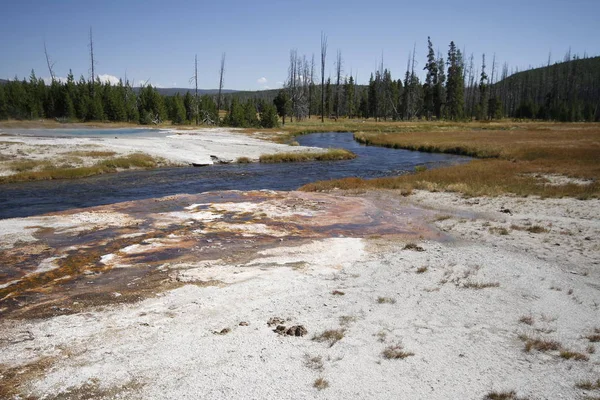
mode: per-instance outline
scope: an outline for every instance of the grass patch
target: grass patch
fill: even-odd
[[[356,154],[344,149],[328,149],[327,151],[322,153],[310,152],[293,152],[262,155],[258,158],[261,163],[273,163],[296,162],[321,161],[333,161],[346,160],[356,158]]]
[[[461,287],[471,289],[478,289],[493,288],[498,287],[500,286],[499,282],[481,282],[467,281],[466,283],[465,281]]]
[[[399,344],[389,346],[382,351],[382,356],[387,359],[404,359],[411,356],[415,355],[414,353],[404,350],[403,345]]]
[[[56,168],[49,168],[39,171],[35,171],[21,172],[14,175],[0,177],[0,183],[6,183],[28,181],[64,179],[73,179],[108,173],[117,172],[118,170],[134,168],[148,169],[156,167],[158,163],[155,159],[148,155],[140,153],[135,153],[130,155],[101,161],[90,167],[68,168],[54,167]]]
[[[247,157],[239,157],[236,159],[236,163],[244,164],[251,163],[251,159]]]
[[[314,387],[319,390],[322,390],[327,388],[328,386],[329,388],[329,382],[323,378],[322,377],[318,377],[313,384],[313,388]]]
[[[549,230],[541,226],[537,225],[532,225],[534,226],[527,227],[526,229],[528,232],[537,234],[538,233],[544,233],[549,232]]]
[[[529,315],[525,316],[523,316],[519,318],[519,322],[524,324],[532,326],[534,324],[534,320],[533,316]]]
[[[575,385],[577,388],[585,390],[599,390],[600,388],[600,378],[598,378],[595,382],[590,380],[586,380],[578,382]]]
[[[377,303],[380,304],[395,304],[396,302],[397,301],[393,298],[389,297],[378,297],[377,299]]]
[[[600,328],[594,328],[592,333],[588,335],[584,336],[591,342],[595,342],[593,343],[600,342]]]
[[[503,227],[491,227],[490,229],[489,227],[489,232],[493,234],[504,235],[509,235],[509,231],[505,228]]]
[[[530,337],[527,335],[523,334],[518,337],[525,342],[524,347],[524,352],[531,352],[531,350],[536,350],[541,352],[556,351],[561,349],[561,344],[556,341]]]
[[[319,342],[329,342],[331,348],[335,343],[344,338],[345,333],[345,329],[333,329],[331,330],[327,330],[319,334],[314,336],[312,340]]]
[[[492,391],[485,395],[483,399],[486,400],[527,400],[527,398],[519,397],[517,395],[515,391],[501,391],[503,392]]]
[[[565,349],[561,349],[559,354],[561,358],[569,360],[580,361],[588,361],[589,357],[586,355],[582,353],[571,351]]]
[[[407,175],[369,180],[350,178],[342,180],[319,182],[303,186],[300,190],[311,191],[331,190],[336,187],[343,189],[365,189],[374,188],[395,189],[400,187],[433,191],[454,191],[470,196],[496,196],[509,193],[520,196],[563,197],[567,196],[582,199],[599,198],[600,192],[600,124],[566,123],[517,123],[505,121],[488,124],[476,123],[425,122],[417,123],[366,123],[361,125],[348,121],[335,128],[355,132],[355,138],[364,144],[420,151],[466,155],[480,159],[466,164],[423,171]],[[572,183],[561,185],[545,185],[539,177],[546,174],[558,174],[568,177],[591,180],[590,185],[579,185]]]
[[[70,151],[72,152],[65,153],[65,155],[72,156],[81,157],[102,158],[107,157],[111,157],[117,154],[116,152],[112,151]]]
[[[416,244],[417,243],[409,242],[411,243],[407,243],[403,248],[403,250],[410,250],[414,251],[421,252],[425,251],[424,248]]]

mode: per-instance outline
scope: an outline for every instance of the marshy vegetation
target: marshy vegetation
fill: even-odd
[[[356,154],[344,149],[329,149],[325,152],[292,152],[262,155],[260,156],[259,161],[262,163],[271,163],[294,162],[323,161],[332,161],[347,160],[356,158]]]

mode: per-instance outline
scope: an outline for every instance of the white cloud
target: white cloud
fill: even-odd
[[[262,77],[257,80],[257,83],[263,85],[267,83],[268,82],[267,78],[263,77]]]
[[[106,74],[102,74],[97,76],[97,78],[103,83],[109,82],[110,84],[114,85],[118,84],[120,79],[117,77],[112,75]]]

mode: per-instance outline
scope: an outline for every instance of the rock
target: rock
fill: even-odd
[[[210,155],[211,160],[216,164],[229,164],[233,162],[233,160],[219,157],[214,155]]]
[[[286,335],[295,336],[303,336],[307,334],[308,333],[307,329],[304,326],[300,325],[296,325],[298,326],[293,326],[288,329],[287,328]]]
[[[221,335],[225,335],[229,333],[231,331],[230,328],[223,328],[221,331],[217,332],[212,332],[215,334]]]

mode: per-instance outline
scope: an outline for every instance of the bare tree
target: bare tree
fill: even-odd
[[[341,50],[337,49],[336,68],[336,97],[335,101],[336,107],[336,120],[339,119],[340,100],[340,96],[341,94],[340,88],[342,69],[342,61]]]
[[[301,58],[297,55],[297,50],[290,50],[290,63],[288,73],[288,78],[285,86],[286,86],[291,103],[292,111],[290,117],[290,121],[293,121],[293,117],[295,116],[297,121],[302,119],[308,116],[308,112],[309,106],[308,102],[309,88],[309,67],[308,62],[305,56]]]
[[[44,40],[44,50],[45,56],[47,63],[48,68],[51,78],[52,82],[56,81],[55,80],[55,76],[53,71],[54,63],[52,62],[51,61],[47,51],[46,43]]]
[[[224,78],[225,64],[226,54],[222,52],[219,75],[219,85],[217,103],[217,117],[220,123],[220,119],[218,115],[219,112],[221,107],[222,93],[223,86],[224,82]]]
[[[310,67],[310,75],[309,90],[308,107],[309,105],[308,112],[308,117],[310,120],[311,114],[311,109],[313,102],[313,98],[314,78],[315,58],[313,53],[312,55]]]
[[[90,48],[91,68],[91,79],[92,83],[95,82],[95,64],[93,48],[93,40],[92,27],[90,27],[89,34],[89,38],[90,42],[89,44]]]
[[[197,62],[197,53],[195,56],[194,77],[191,79],[194,79],[195,83],[195,95],[194,99],[195,107],[195,121],[196,125],[199,125],[199,109],[198,88],[198,83]]]
[[[327,49],[327,37],[322,31],[321,36],[321,93],[321,117],[322,123],[324,123],[325,103],[325,88],[324,83],[325,69]]]

